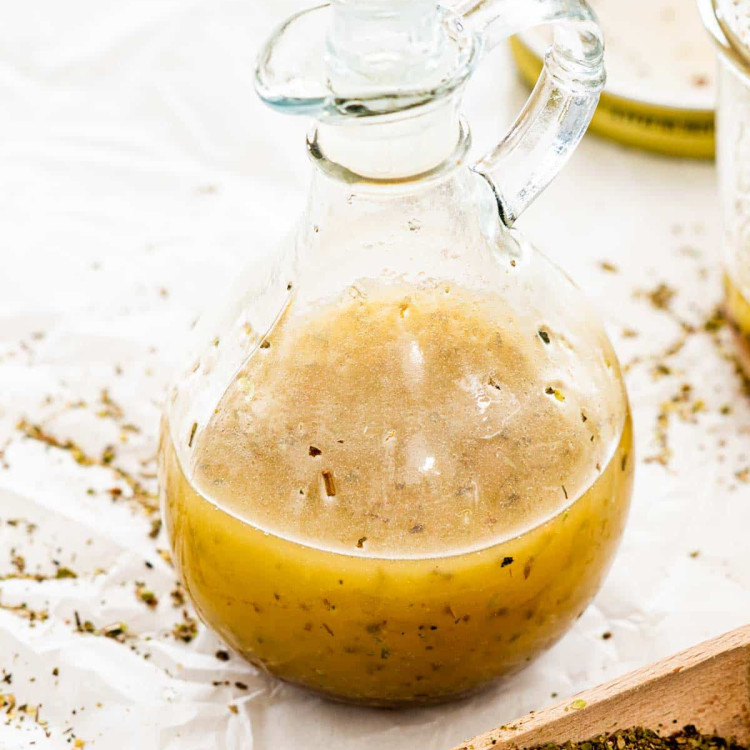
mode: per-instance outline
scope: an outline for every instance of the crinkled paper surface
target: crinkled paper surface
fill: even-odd
[[[589,136],[562,175],[519,222],[522,229],[580,283],[604,317],[627,374],[637,437],[637,478],[631,519],[615,565],[596,601],[561,642],[515,679],[462,703],[402,713],[337,706],[260,674],[233,655],[227,662],[214,656],[223,645],[201,626],[190,644],[174,636],[191,632],[191,612],[175,605],[173,570],[159,552],[168,544],[142,507],[151,502],[160,401],[195,315],[222,295],[240,265],[270,250],[301,208],[308,172],[303,139],[306,123],[265,110],[255,99],[250,83],[254,54],[273,24],[294,8],[290,0],[135,0],[38,0],[4,4],[0,38],[0,508],[0,748],[85,748],[157,750],[274,750],[278,749],[441,750],[479,732],[675,651],[750,620],[750,408],[732,364],[729,332],[705,333],[704,324],[720,298],[719,214],[713,165],[649,156]],[[478,154],[501,133],[525,97],[504,50],[486,61],[466,97]],[[154,608],[138,597],[137,580],[159,600]],[[660,411],[668,443],[660,446],[655,431]],[[676,293],[655,296],[647,296],[663,282]]]

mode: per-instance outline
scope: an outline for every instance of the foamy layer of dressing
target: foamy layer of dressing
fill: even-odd
[[[687,0],[588,0],[600,20],[605,39],[608,92],[634,100],[674,107],[709,110],[713,108],[716,82],[714,47],[703,25],[695,2]],[[547,29],[535,29],[523,35],[523,40],[541,57],[549,44],[551,37]]]
[[[591,487],[615,451],[624,419],[624,399],[604,340],[601,353],[581,352],[561,332],[518,317],[500,297],[478,295],[445,285],[422,290],[393,287],[365,288],[355,300],[348,296],[310,316],[296,317],[293,301],[271,334],[227,390],[210,422],[195,440],[191,482],[199,492],[226,511],[265,531],[313,546],[358,555],[425,556],[463,551],[514,537],[559,513]]]

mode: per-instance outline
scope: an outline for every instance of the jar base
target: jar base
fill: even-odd
[[[350,695],[324,690],[317,686],[307,685],[301,682],[274,674],[264,664],[245,655],[240,654],[244,660],[261,671],[270,678],[281,682],[294,688],[338,704],[356,707],[380,709],[385,710],[398,710],[412,708],[425,708],[463,701],[488,691],[494,687],[512,678],[526,669],[534,659],[530,659],[527,663],[515,666],[487,681],[464,690],[436,695],[417,695],[411,698],[389,699]]]

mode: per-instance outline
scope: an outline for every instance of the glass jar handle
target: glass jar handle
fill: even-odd
[[[508,133],[498,145],[472,167],[489,182],[495,194],[503,223],[510,226],[550,182],[564,165],[584,134],[596,108],[605,80],[602,34],[593,12],[583,0],[465,0],[452,9],[463,17],[463,22],[481,35],[488,50],[503,39],[536,25],[553,24],[554,42],[545,57],[543,71],[525,106]]]

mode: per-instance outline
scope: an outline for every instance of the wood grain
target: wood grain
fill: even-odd
[[[526,716],[459,745],[454,750],[509,750],[513,748],[527,748],[550,742],[580,741],[621,728],[644,726],[666,734],[692,723],[702,732],[736,737],[743,744],[750,744],[750,626],[746,626],[575,696],[549,708]]]

